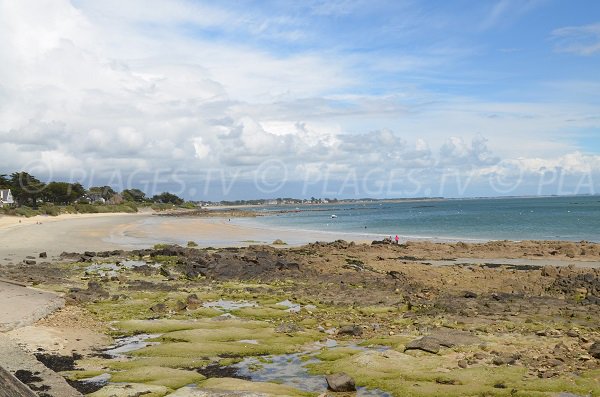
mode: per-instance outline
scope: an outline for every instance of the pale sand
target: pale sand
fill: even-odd
[[[175,243],[184,245],[189,241],[195,241],[200,247],[209,247],[242,246],[252,244],[270,244],[278,238],[292,246],[317,241],[331,241],[342,238],[354,241],[370,241],[367,236],[340,235],[329,233],[271,229],[264,227],[239,224],[236,218],[205,218],[156,216],[149,212],[133,214],[122,213],[61,215],[56,217],[42,216],[27,218],[5,216],[0,218],[0,265],[19,262],[29,256],[37,258],[40,252],[47,252],[49,257],[55,257],[64,251],[73,252],[145,248],[151,247],[157,243]]]
[[[61,215],[56,217],[44,216],[38,216],[30,218],[12,217],[0,217],[0,263],[19,261],[23,260],[26,256],[33,256],[37,257],[40,252],[47,252],[49,256],[55,256],[64,251],[105,250],[117,248],[116,244],[104,240],[113,233],[118,233],[120,228],[124,227],[135,221],[150,216],[146,214],[79,214],[77,215]]]

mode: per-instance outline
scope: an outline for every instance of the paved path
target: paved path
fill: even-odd
[[[55,294],[6,282],[0,280],[0,367],[13,374],[20,370],[33,375],[38,378],[34,383],[37,389],[49,396],[56,397],[78,397],[82,395],[68,385],[64,379],[59,375],[47,368],[32,355],[23,350],[16,341],[2,333],[17,328],[32,324],[64,305],[64,300]],[[0,389],[6,389],[10,387],[6,380],[0,377]]]
[[[64,305],[64,299],[55,294],[32,288],[25,287],[0,281],[0,332],[4,332],[27,325],[29,325],[46,316]]]

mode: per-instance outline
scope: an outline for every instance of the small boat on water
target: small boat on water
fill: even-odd
[[[337,218],[338,217],[334,214],[332,215],[331,216],[332,220],[333,218]]]

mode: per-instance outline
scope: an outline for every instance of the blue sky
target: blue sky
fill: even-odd
[[[361,186],[356,195],[391,196],[440,195],[465,196],[552,193],[598,193],[600,183],[600,2],[544,0],[434,1],[333,0],[279,1],[111,0],[0,1],[0,100],[1,172],[23,167],[54,178],[83,179],[86,184],[149,185],[148,189],[175,189],[188,198],[258,197],[268,195],[315,195],[338,186],[340,195],[352,195],[347,182],[356,179]],[[214,182],[206,175],[218,175],[238,186],[231,189],[202,189]],[[454,173],[470,183],[444,186]],[[393,189],[389,186],[413,186],[416,178],[420,188]],[[256,181],[281,188],[274,192]],[[379,191],[364,186],[382,186]]]

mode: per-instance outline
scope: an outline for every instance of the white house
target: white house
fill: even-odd
[[[14,200],[10,189],[0,189],[0,207],[2,207],[14,204]]]

